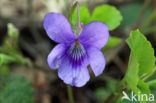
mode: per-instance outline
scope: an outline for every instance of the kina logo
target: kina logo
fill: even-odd
[[[125,91],[121,92],[123,93],[122,100],[125,100],[123,99],[130,101],[150,101],[148,102],[154,101],[154,94],[143,94],[139,92],[136,94],[132,91],[130,95],[128,95]]]

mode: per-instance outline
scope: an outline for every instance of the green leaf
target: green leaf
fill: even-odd
[[[141,93],[149,95],[150,94],[150,90],[149,85],[142,80],[140,79],[138,83],[138,88],[143,92]]]
[[[17,39],[19,35],[19,31],[18,30],[13,24],[9,23],[8,22],[7,28],[8,26],[8,35],[15,40],[17,40]]]
[[[150,87],[152,89],[156,90],[156,79],[154,79],[147,82],[147,83]]]
[[[139,30],[135,30],[136,31],[132,31],[130,34],[130,36],[126,41],[132,52],[132,53],[137,61],[139,65],[139,75],[141,75],[151,73],[155,63],[154,49],[152,47],[150,43]]]
[[[86,5],[84,5],[80,7],[80,22],[84,23],[84,25],[88,24],[89,23],[90,15],[88,8]],[[77,10],[76,8],[72,16],[72,23],[74,26],[77,22]]]
[[[119,44],[121,43],[122,39],[118,37],[115,37],[111,36],[110,35],[109,40],[105,47],[103,48],[102,49],[103,52],[108,49],[113,48]]]
[[[17,60],[13,57],[5,54],[0,53],[0,66],[4,64],[8,64],[8,63],[16,61]]]
[[[31,84],[30,83],[27,79],[19,75],[11,74],[10,74],[6,76],[1,76],[0,79],[0,103],[34,103],[34,91]]]
[[[155,86],[156,84],[156,79],[152,80],[151,80],[147,82],[150,86]]]
[[[141,94],[145,94],[149,95],[150,93],[149,85],[140,78],[143,74],[146,74],[151,72],[154,66],[155,61],[154,52],[154,51],[149,41],[147,41],[143,34],[141,34],[139,30],[135,30],[130,33],[130,36],[126,41],[128,44],[131,50],[131,54],[130,57],[127,71],[125,76],[123,80],[124,82],[122,83],[126,83],[128,88],[129,89],[133,91],[133,92],[139,96]],[[140,102],[142,103],[146,103],[145,100],[147,98],[143,98],[144,101]],[[148,69],[150,70],[145,70]],[[142,98],[141,96],[140,98]]]
[[[124,78],[124,80],[127,84],[127,87],[132,90],[136,93],[138,92],[137,83],[138,85],[139,78],[138,74],[139,70],[139,65],[136,58],[135,57],[132,53],[131,53],[129,61],[128,68],[126,74]]]
[[[11,63],[18,63],[22,65],[29,65],[28,59],[25,58],[19,54],[15,53],[17,54],[13,54],[13,53],[10,55],[5,54],[1,53],[0,54],[0,66]]]
[[[138,82],[138,86],[137,86],[140,91],[140,94],[147,94],[147,96],[150,96],[150,92],[151,94],[150,90],[149,85],[142,80],[140,79]],[[140,102],[141,103],[146,103],[146,97],[144,97],[140,96],[140,99],[144,101]]]
[[[99,21],[103,22],[109,26],[109,30],[112,30],[119,26],[122,20],[122,17],[120,13],[114,6],[108,5],[104,4],[106,5],[99,6],[95,8],[93,12],[91,21]]]

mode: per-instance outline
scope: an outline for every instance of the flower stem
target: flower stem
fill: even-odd
[[[79,35],[81,30],[80,17],[80,6],[77,0],[75,0],[72,7],[70,13],[69,11],[69,15],[68,19],[69,21],[73,26],[72,21],[72,16],[76,8],[77,8],[77,17],[76,30],[75,34],[77,38]],[[75,25],[74,24],[74,26],[75,26]]]
[[[143,17],[145,13],[145,12],[147,9],[147,8],[151,2],[151,0],[145,0],[142,8],[136,20],[136,22],[133,28],[131,29],[137,29],[137,27],[139,27],[143,19]]]
[[[72,16],[76,8],[77,3],[76,5],[77,2],[75,1],[72,6],[71,10],[70,10],[68,19],[71,24],[72,24],[72,20]],[[73,26],[74,25],[72,25],[72,26]]]
[[[77,22],[76,33],[76,37],[78,37],[80,33],[81,29],[80,20],[80,6],[78,2],[76,2],[77,10]]]
[[[67,89],[69,101],[70,103],[74,103],[73,94],[72,93],[72,89],[70,85],[67,85]]]

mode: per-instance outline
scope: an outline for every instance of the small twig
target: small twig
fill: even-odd
[[[126,66],[123,62],[119,57],[120,56],[116,56],[113,60],[114,62],[119,68],[123,75],[124,73],[125,75],[126,70]]]
[[[140,30],[142,30],[154,20],[156,16],[156,9],[154,10],[153,11],[148,18],[144,21],[140,27]]]
[[[148,29],[143,31],[145,34],[146,35],[147,34],[156,32],[156,26],[153,26]]]
[[[136,22],[134,26],[133,25],[132,29],[135,29],[140,26],[141,23],[143,19],[143,17],[147,7],[148,7],[151,2],[151,0],[144,0],[144,3],[140,13],[139,14],[136,20]]]

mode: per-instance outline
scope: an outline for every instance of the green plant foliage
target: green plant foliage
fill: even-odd
[[[137,18],[143,6],[143,4],[142,3],[138,3],[134,2],[136,3],[132,3],[121,6],[119,9],[123,17],[123,21],[120,26],[123,30],[126,28],[127,28],[135,24]],[[143,16],[143,20],[145,20],[149,15],[151,10],[149,9],[151,8],[147,8]]]
[[[107,83],[105,84],[107,84],[105,88],[102,88],[102,87],[95,90],[95,95],[100,101],[100,103],[104,103],[104,102],[111,94],[115,89],[115,85],[117,85],[112,81],[107,81]]]
[[[103,52],[108,49],[113,48],[121,43],[122,39],[118,37],[110,36],[108,42],[104,48],[102,48],[102,50]]]
[[[95,8],[93,12],[91,21],[99,21],[103,22],[109,26],[109,30],[112,30],[119,26],[122,20],[122,17],[120,13],[114,6],[108,5],[104,4],[106,5],[99,6]]]
[[[110,94],[110,91],[109,91],[104,88],[98,88],[95,92],[95,96],[100,100],[102,101],[100,102],[105,101],[106,97],[107,99]]]
[[[29,81],[25,78],[19,75],[11,74],[10,74],[6,76],[0,76],[0,103],[34,103],[34,91]]]
[[[4,47],[0,46],[0,67],[2,66],[6,66],[10,63],[18,63],[24,65],[28,65],[28,60],[22,56],[20,49],[19,51],[18,43],[19,31],[13,24],[9,23],[8,24],[8,36],[9,36],[4,42]]]
[[[6,65],[2,65],[4,66],[0,66],[1,67],[0,70],[0,75],[8,75],[10,72],[9,67]]]
[[[15,40],[17,40],[17,39],[19,35],[19,31],[18,30],[13,24],[9,23],[8,23],[7,27],[8,25],[8,35]]]
[[[155,90],[156,90],[156,79],[152,80],[147,82],[147,83],[150,87],[151,88]]]
[[[150,43],[139,30],[134,30],[136,31],[132,31],[130,34],[130,36],[126,41],[131,50],[133,55],[134,55],[136,59],[139,64],[139,75],[141,75],[151,73],[155,63],[154,49],[152,47]]]
[[[84,25],[88,24],[89,23],[90,15],[88,8],[86,5],[84,5],[80,7],[80,22],[84,23]],[[74,24],[74,26],[77,22],[77,9],[76,9],[73,14],[72,17],[72,24]]]
[[[130,57],[128,67],[126,74],[124,78],[124,80],[127,84],[127,87],[132,90],[136,93],[139,92],[137,86],[139,79],[138,73],[139,71],[139,62],[138,64],[137,60],[133,54],[131,54]]]
[[[150,87],[150,89],[156,90],[156,71],[155,73],[156,69],[156,64],[151,74],[150,73],[148,77],[149,77],[151,78],[147,78],[147,83]]]
[[[14,57],[4,54],[1,53],[0,56],[0,66],[6,64],[10,63],[11,62],[15,62],[16,61]]]
[[[95,21],[99,21],[103,22],[109,26],[109,30],[112,30],[119,26],[121,21],[122,21],[122,17],[120,13],[114,6],[108,5],[104,5],[96,7],[93,12],[92,15],[90,13],[86,5],[84,5],[80,7],[80,22],[83,22],[84,24],[85,25],[89,23],[90,22]],[[72,24],[74,24],[75,25],[77,21],[77,10],[75,10],[72,16]]]
[[[146,83],[142,80],[140,79],[138,82],[138,88],[143,92],[141,93],[148,94],[149,96],[150,92],[150,89],[148,83]]]
[[[126,74],[123,80],[124,84],[126,81],[127,87],[127,88],[131,90],[132,90],[137,96],[139,92],[141,94],[143,93],[148,95],[149,93],[150,95],[150,90],[149,85],[142,80],[140,78],[138,74],[139,70],[139,63],[138,63],[136,58],[135,58],[131,53],[129,63],[128,65],[128,69]],[[125,100],[120,103],[130,103],[129,101]],[[142,102],[139,103],[145,103],[145,101],[142,101]],[[145,98],[143,98],[143,100],[147,99]]]
[[[136,94],[138,93],[142,94],[140,93],[150,94],[150,89],[148,83],[147,83],[143,80],[141,78],[142,75],[148,74],[152,72],[154,65],[155,62],[154,51],[150,43],[139,30],[135,30],[130,33],[130,36],[126,41],[131,50],[131,53],[128,66],[128,69],[124,78],[123,79],[122,83],[126,83],[128,88],[129,89],[136,93]],[[141,102],[144,103],[144,102],[145,101]],[[145,99],[144,97],[143,99]]]

